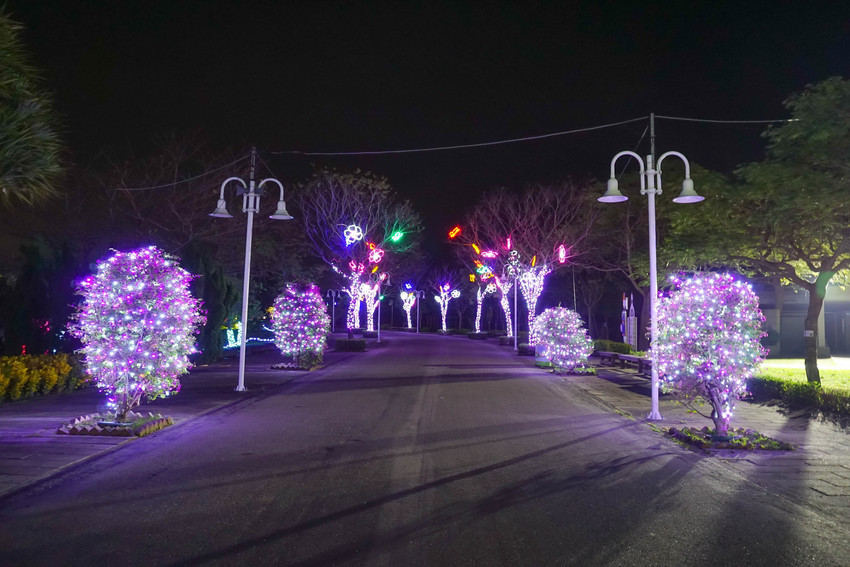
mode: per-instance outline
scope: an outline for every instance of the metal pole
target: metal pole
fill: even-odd
[[[420,331],[420,304],[422,299],[422,295],[419,294],[422,292],[416,291],[415,292],[417,295],[417,304],[416,302],[417,308],[417,335]]]
[[[238,381],[235,391],[247,391],[244,383],[246,356],[246,345],[248,330],[248,307],[252,241],[253,219],[253,214],[256,208],[258,197],[255,192],[255,186],[254,175],[255,171],[256,149],[252,147],[248,193],[243,196],[243,211],[248,213],[247,221],[245,254],[243,278],[241,323],[242,329],[240,345],[240,355]]]
[[[514,344],[514,348],[517,353],[518,351],[518,319],[517,296],[517,288],[519,284],[519,273],[518,270],[514,278]]]
[[[377,343],[381,342],[380,336],[381,324],[381,298],[380,285],[378,285],[378,297],[377,318],[378,318],[377,325]]]
[[[656,351],[655,347],[658,335],[657,320],[657,296],[658,292],[657,273],[655,199],[656,192],[655,179],[654,157],[651,153],[647,158],[647,167],[646,171],[647,185],[649,229],[650,290],[650,328],[651,378],[651,410],[647,418],[653,420],[663,420],[659,408],[659,383],[656,359]]]

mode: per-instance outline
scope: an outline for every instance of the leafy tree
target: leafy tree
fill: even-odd
[[[60,156],[62,147],[56,129],[56,120],[49,94],[40,86],[42,81],[39,73],[31,64],[19,37],[21,26],[9,17],[4,8],[0,7],[0,204],[9,207],[16,201],[31,204],[56,194],[54,184],[62,171]]]
[[[757,368],[765,352],[759,341],[763,334],[761,326],[764,319],[758,306],[758,298],[748,284],[728,274],[711,273],[698,275],[685,280],[673,280],[679,288],[659,300],[658,315],[660,332],[657,342],[653,346],[659,374],[666,385],[683,395],[688,406],[697,398],[705,399],[712,407],[711,417],[718,435],[726,435],[736,398],[746,390],[746,381]]]
[[[793,120],[767,129],[768,153],[764,161],[743,166],[736,173],[738,183],[732,186],[719,184],[700,191],[707,196],[704,205],[679,218],[673,227],[683,255],[690,254],[693,264],[708,260],[734,265],[740,269],[778,278],[808,291],[809,302],[805,319],[805,363],[808,382],[820,383],[817,365],[818,318],[822,310],[827,284],[850,267],[850,201],[846,197],[850,191],[848,156],[850,151],[850,82],[836,77],[809,86],[786,100],[785,105],[791,112]]]

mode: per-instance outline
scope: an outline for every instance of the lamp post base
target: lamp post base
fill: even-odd
[[[663,418],[660,413],[661,412],[655,411],[651,411],[651,412],[647,414],[646,419],[651,420],[658,421],[663,420]]]
[[[236,386],[238,387],[234,388],[234,391],[239,392],[245,392],[249,390],[244,386]]]

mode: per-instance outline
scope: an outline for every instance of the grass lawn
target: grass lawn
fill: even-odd
[[[822,386],[826,389],[842,390],[850,394],[850,359],[834,357],[827,359],[820,359],[818,363]],[[762,365],[760,370],[755,374],[759,376],[768,377],[795,382],[806,383],[804,364],[801,359],[768,359]]]

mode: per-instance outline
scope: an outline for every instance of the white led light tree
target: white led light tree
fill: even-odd
[[[298,365],[307,368],[313,368],[322,361],[326,338],[330,325],[330,319],[318,288],[315,284],[300,285],[290,282],[276,299],[272,311],[272,327],[275,338],[275,343],[283,355],[293,357]]]
[[[569,371],[585,366],[594,349],[594,345],[583,325],[581,317],[573,310],[561,306],[544,310],[535,320],[532,327],[533,333],[537,338],[537,343],[542,349],[541,355],[552,363],[557,371]]]
[[[98,387],[107,395],[109,408],[118,421],[124,421],[129,410],[140,403],[143,397],[150,400],[168,396],[180,389],[179,376],[187,372],[190,366],[188,356],[195,352],[194,336],[206,318],[200,313],[200,301],[191,296],[189,286],[192,276],[179,266],[177,258],[166,254],[155,246],[125,252],[119,251],[98,262],[96,273],[82,281],[78,291],[83,297],[70,326],[70,332],[81,340],[86,370],[97,382]]]
[[[511,286],[518,285],[526,305],[528,314],[529,344],[534,345],[533,324],[539,298],[548,274],[562,266],[577,264],[583,252],[583,245],[598,214],[599,207],[586,205],[589,188],[567,181],[554,185],[546,186],[538,185],[530,186],[520,195],[502,189],[485,194],[451,240],[460,245],[459,256],[466,262],[474,263],[479,274],[485,268],[498,277],[497,284],[501,292],[500,304],[505,308],[509,305],[507,294]]]
[[[728,274],[711,273],[698,275],[685,279],[672,279],[677,289],[660,299],[657,307],[659,335],[654,346],[659,375],[665,388],[674,390],[683,396],[688,404],[699,398],[706,400],[712,407],[711,417],[717,435],[726,435],[736,400],[746,389],[746,381],[754,372],[766,353],[760,342],[764,318],[758,306],[759,300],[749,284]]]
[[[442,332],[447,333],[447,313],[448,305],[451,300],[460,297],[460,291],[456,289],[452,289],[451,283],[444,283],[438,287],[438,295],[435,295],[435,299],[440,306],[442,325]]]
[[[475,325],[475,333],[480,333],[481,330],[480,326],[483,302],[484,298],[488,295],[495,293],[496,289],[497,289],[495,283],[491,282],[483,286],[479,285],[477,288],[476,298],[477,302]]]
[[[417,245],[416,234],[421,231],[420,219],[408,202],[399,201],[385,179],[363,172],[345,173],[323,170],[316,173],[297,193],[306,233],[317,254],[340,275],[346,279],[346,289],[350,297],[347,320],[349,331],[360,326],[359,313],[361,301],[367,301],[367,322],[370,331],[374,328],[373,313],[377,305],[376,299],[380,290],[380,281],[375,290],[374,274],[391,274],[399,255],[410,251]]]
[[[399,294],[403,304],[403,310],[405,311],[407,319],[407,327],[408,329],[412,328],[411,311],[415,305],[417,300],[417,295],[412,291],[403,291]]]

